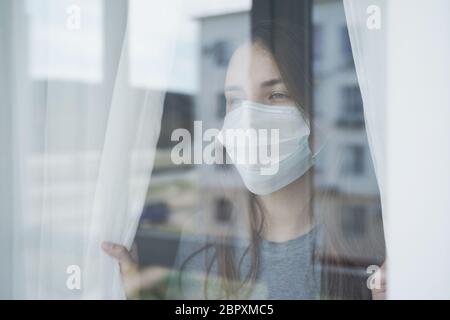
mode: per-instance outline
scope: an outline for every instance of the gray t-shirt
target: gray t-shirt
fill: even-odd
[[[317,246],[317,241],[321,233],[319,227],[315,227],[309,232],[294,239],[280,243],[262,240],[260,248],[260,265],[257,279],[249,294],[248,299],[320,299],[320,265],[314,262],[314,252]],[[206,244],[211,242],[206,237],[194,236],[184,236],[181,241],[177,258],[175,269],[181,272],[181,279],[177,273],[171,277],[168,298],[187,299],[205,299],[205,275],[209,263],[213,261],[207,283],[208,292],[207,299],[223,298],[223,293],[220,288],[221,280],[218,276],[217,259],[213,260],[215,252],[213,246],[205,250],[201,250]],[[238,264],[248,245],[245,240],[234,240],[233,245],[235,259],[234,263]],[[246,275],[251,267],[251,258],[248,251],[242,261],[240,270],[242,275]]]

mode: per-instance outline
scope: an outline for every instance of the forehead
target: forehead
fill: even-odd
[[[226,85],[234,85],[245,86],[246,84],[253,83],[253,84],[265,81],[271,79],[280,78],[280,73],[276,64],[270,52],[261,45],[247,43],[240,46],[234,53],[230,61],[225,81]]]

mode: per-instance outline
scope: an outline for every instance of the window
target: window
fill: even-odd
[[[341,29],[341,38],[340,36],[341,42],[341,51],[344,62],[353,63],[351,44],[348,32],[347,26],[342,26]]]
[[[361,145],[349,145],[344,148],[344,152],[343,156],[344,160],[342,166],[342,174],[350,174],[356,176],[360,176],[364,174],[365,166],[365,148]]]
[[[30,17],[29,30],[29,43],[30,47],[29,56],[30,73],[32,78],[40,80],[52,79],[77,81],[91,83],[100,83],[103,76],[103,0],[79,0],[75,1],[61,0],[26,0],[26,6]]]
[[[166,92],[159,140],[155,156],[155,165],[148,190],[141,222],[136,238],[142,269],[151,271],[154,266],[163,264],[168,270],[174,267],[178,249],[174,244],[189,242],[193,234],[204,232],[208,236],[217,228],[228,228],[233,217],[231,210],[234,205],[223,193],[235,187],[226,183],[228,178],[233,184],[236,180],[229,177],[233,166],[229,164],[188,164],[174,165],[170,154],[181,141],[171,141],[171,136],[175,129],[187,129],[191,137],[190,161],[194,159],[197,145],[202,153],[208,143],[202,141],[202,134],[209,128],[220,129],[227,108],[224,93],[224,80],[229,60],[236,47],[249,37],[251,1],[245,0],[232,1],[226,0],[211,1],[207,0],[194,0],[174,11],[176,0],[166,1],[162,4],[143,0],[131,0],[129,18],[130,26],[130,83],[135,88]],[[149,282],[144,289],[147,296],[167,298],[161,292],[165,285]],[[170,39],[176,39],[175,49],[169,47]],[[202,131],[194,125],[194,121],[201,121]],[[224,148],[222,154],[226,158],[226,152]]]
[[[342,218],[342,232],[348,237],[359,237],[363,236],[366,232],[367,221],[367,211],[365,205],[347,205],[343,207]]]
[[[341,97],[340,114],[338,120],[338,126],[348,127],[363,128],[364,126],[364,115],[362,98],[361,96],[359,87],[356,85],[346,85],[341,90]]]
[[[169,149],[179,142],[176,141],[172,141],[171,136],[173,131],[178,128],[183,128],[188,130],[193,135],[194,106],[193,97],[190,95],[170,92],[166,94],[164,105],[164,109],[162,121],[165,125],[161,129],[160,136],[158,142],[158,149]]]
[[[213,60],[215,65],[219,67],[226,67],[230,58],[231,54],[231,51],[227,42],[223,40],[218,40],[208,45],[206,45],[203,49],[203,54],[208,57],[209,57]]]
[[[352,69],[342,65],[342,53],[350,59],[347,33],[340,34],[345,19],[340,1],[214,0],[170,0],[159,3],[145,0],[44,0],[45,9],[39,7],[38,0],[26,0],[31,18],[31,37],[7,42],[32,45],[25,52],[26,59],[10,59],[15,63],[27,66],[30,59],[34,79],[51,79],[48,84],[35,81],[21,92],[19,77],[12,82],[11,101],[17,109],[3,113],[7,119],[14,118],[18,125],[12,137],[33,139],[42,151],[37,162],[11,157],[12,176],[6,177],[18,186],[31,186],[32,203],[12,203],[24,197],[13,188],[2,199],[13,199],[10,207],[24,213],[11,211],[11,220],[18,221],[27,216],[34,229],[19,225],[12,241],[19,244],[24,240],[32,245],[23,260],[30,261],[30,274],[37,274],[36,297],[53,297],[64,291],[66,264],[89,263],[87,283],[92,289],[81,297],[119,297],[119,275],[117,265],[99,250],[98,242],[107,238],[127,245],[138,244],[139,290],[135,298],[150,299],[198,298],[183,288],[172,287],[173,273],[190,257],[186,268],[199,261],[222,268],[236,262],[236,271],[257,253],[261,256],[263,282],[269,281],[268,290],[261,287],[256,273],[255,298],[298,298],[305,293],[316,299],[321,294],[294,282],[289,290],[277,290],[280,279],[273,276],[270,248],[277,248],[276,263],[311,256],[314,252],[293,256],[287,248],[297,241],[293,235],[304,231],[300,214],[322,221],[322,217],[332,217],[332,228],[348,237],[361,237],[371,230],[365,207],[379,200],[376,194],[367,192],[370,164],[366,155],[361,98]],[[206,131],[221,128],[227,114],[224,92],[257,102],[272,101],[278,103],[258,115],[267,116],[263,129],[280,129],[282,141],[258,141],[264,148],[267,142],[277,144],[284,156],[275,158],[271,144],[271,160],[283,170],[275,178],[257,166],[234,165],[226,151]],[[71,27],[67,30],[60,15],[69,3],[81,4],[81,31],[76,28],[77,7],[70,7]],[[245,122],[258,125],[258,116],[243,111],[241,119],[228,118],[236,129],[246,128]],[[245,257],[227,245],[227,241],[252,240]],[[286,94],[310,116],[305,122],[295,110],[283,108]],[[212,153],[216,154],[218,145],[226,163],[204,161]],[[31,155],[25,142],[22,147],[2,146],[4,150]],[[310,170],[309,149],[319,152],[314,162],[316,178]],[[257,30],[261,47],[250,47],[251,31]],[[314,210],[296,210],[309,200]],[[260,196],[255,185],[265,187],[268,196]],[[270,203],[277,198],[269,195],[280,191],[283,201]],[[313,274],[297,274],[290,278],[310,279]],[[19,261],[23,258],[10,255],[4,261]],[[340,247],[339,238],[331,245],[323,248]],[[320,71],[314,79],[312,73],[316,65]],[[254,148],[261,160],[263,148]],[[47,296],[47,284],[56,285]],[[272,246],[272,235],[281,241]],[[37,121],[39,130],[27,125]],[[61,147],[69,149],[67,155],[60,153]],[[4,33],[15,37],[13,28]],[[201,300],[204,290],[195,290]],[[286,218],[276,220],[282,210]],[[291,118],[298,121],[288,127]],[[230,66],[230,56],[237,57]],[[36,188],[28,182],[36,180]],[[320,263],[328,259],[312,259]],[[17,53],[15,47],[7,53]],[[353,126],[362,130],[347,130]],[[238,143],[238,149],[247,147]]]
[[[226,98],[223,92],[222,92],[217,95],[217,116],[220,121],[223,120],[226,113]]]
[[[229,200],[225,199],[226,198],[216,199],[215,204],[216,208],[215,213],[215,218],[217,222],[222,223],[229,223],[231,219],[231,215],[232,205]]]
[[[313,59],[314,63],[319,60],[323,59],[324,49],[324,33],[323,26],[321,25],[314,25],[313,28]]]

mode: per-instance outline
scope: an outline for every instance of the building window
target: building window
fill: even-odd
[[[232,209],[232,203],[228,200],[224,198],[220,198],[215,201],[215,218],[217,222],[222,223],[228,223],[231,221]]]
[[[365,150],[364,146],[360,145],[349,145],[344,148],[343,162],[342,167],[342,172],[345,174],[349,174],[357,176],[363,175],[365,170]]]
[[[344,61],[349,63],[353,61],[352,51],[351,46],[350,38],[349,37],[348,30],[346,26],[341,27],[341,51],[343,58]]]
[[[194,106],[193,96],[171,92],[167,92],[165,97],[163,114],[161,123],[162,123],[160,134],[157,147],[159,149],[170,149],[180,142],[177,141],[172,141],[171,136],[174,130],[182,128],[188,130],[193,136]]]
[[[217,66],[226,68],[231,57],[232,52],[230,48],[230,46],[227,41],[221,40],[217,40],[219,41],[216,41],[210,45],[203,48],[203,54],[211,57],[216,65]]]
[[[363,103],[360,91],[358,85],[349,85],[351,86],[346,86],[341,89],[341,112],[337,122],[339,126],[351,127],[362,128],[364,125],[364,118]]]
[[[323,46],[323,26],[321,25],[314,25],[313,30],[313,61],[315,62],[320,60],[323,59],[323,51],[324,53]]]
[[[223,92],[222,92],[217,95],[217,117],[219,120],[223,120],[226,114],[226,98]]]
[[[27,0],[26,7],[29,17],[29,65],[31,78],[37,80],[60,80],[93,84],[100,83],[103,79],[103,57],[104,53],[103,42],[103,2],[99,0],[80,0],[73,4],[66,1],[44,0]]]
[[[342,218],[342,233],[350,237],[361,237],[366,233],[367,221],[366,222],[367,217],[366,213],[367,211],[365,205],[347,205],[343,207]]]

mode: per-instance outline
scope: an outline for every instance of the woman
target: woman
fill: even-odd
[[[225,84],[225,92],[227,112],[220,138],[249,192],[249,204],[245,215],[236,213],[240,218],[245,217],[240,235],[225,233],[221,235],[199,237],[200,241],[193,244],[182,240],[178,260],[180,275],[173,285],[175,292],[181,292],[180,298],[318,299],[349,298],[359,299],[371,297],[366,281],[368,276],[359,277],[348,273],[348,269],[359,263],[360,270],[365,270],[366,265],[348,259],[348,253],[370,252],[375,259],[368,264],[381,264],[384,260],[384,242],[382,230],[378,229],[373,232],[373,239],[365,242],[375,247],[361,247],[361,242],[351,243],[341,237],[333,217],[324,212],[313,214],[311,185],[314,156],[311,151],[311,141],[308,112],[309,108],[305,102],[310,86],[301,67],[303,50],[298,50],[299,39],[291,32],[292,28],[276,24],[276,38],[273,42],[273,25],[263,24],[252,30],[252,41],[244,44],[235,51],[229,64]],[[240,149],[226,140],[226,131],[236,129],[278,129],[277,158],[269,164],[239,162],[236,156]],[[108,244],[103,247],[107,253],[118,259],[122,266],[131,263],[128,252],[120,245]],[[269,137],[264,143],[256,142],[256,151],[267,144]],[[375,297],[382,298],[382,289],[377,289]],[[244,144],[240,148],[249,149],[251,143]],[[264,168],[272,174],[262,174]]]

